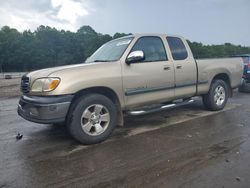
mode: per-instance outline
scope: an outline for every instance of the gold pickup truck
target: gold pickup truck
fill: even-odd
[[[200,59],[202,60],[195,60],[186,40],[179,36],[160,34],[136,34],[110,41],[99,48],[92,56],[87,59],[85,63],[74,65],[51,68],[36,71],[29,73],[22,77],[21,84],[21,89],[23,93],[18,106],[18,114],[27,120],[38,123],[49,124],[65,123],[69,131],[73,137],[82,143],[87,144],[92,144],[100,142],[106,139],[112,132],[117,125],[123,125],[123,119],[124,115],[130,115],[135,116],[145,114],[175,107],[193,102],[192,97],[197,96],[202,96],[205,107],[210,110],[219,110],[223,109],[227,102],[228,97],[232,96],[232,89],[237,88],[240,83],[243,71],[243,58]]]

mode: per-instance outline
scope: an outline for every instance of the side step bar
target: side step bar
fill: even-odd
[[[156,108],[153,108],[145,110],[144,109],[131,111],[127,111],[127,115],[129,115],[134,116],[147,114],[155,112],[162,111],[164,110],[173,108],[189,104],[194,102],[194,100],[192,99],[188,100],[186,100],[182,102],[168,104],[160,106]]]

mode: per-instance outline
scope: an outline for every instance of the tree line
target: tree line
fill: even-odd
[[[60,30],[46,26],[41,25],[34,31],[27,30],[23,32],[20,32],[16,29],[5,26],[1,28],[0,33],[0,72],[16,72],[37,70],[38,69],[62,65],[75,64],[83,62],[98,48],[103,44],[113,39],[128,35],[124,33],[116,33],[112,36],[105,34],[97,33],[94,29],[89,26],[83,26],[75,32]],[[202,43],[192,42],[188,41],[195,57],[196,58],[228,57],[234,55],[250,53],[250,47],[245,47],[228,43],[220,45],[203,45]]]

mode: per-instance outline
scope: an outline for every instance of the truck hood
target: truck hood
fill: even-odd
[[[120,67],[118,63],[116,62],[98,62],[94,63],[85,63],[73,65],[62,66],[51,68],[43,69],[36,71],[31,72],[26,75],[30,78],[30,84],[32,85],[36,79],[40,78],[49,77],[58,77],[62,80],[60,86],[65,85],[63,86],[67,85],[66,87],[70,87],[67,84],[72,83],[71,81],[80,79],[80,81],[86,80],[86,77],[93,80],[97,78],[97,75],[103,75],[103,72],[110,72],[108,71],[113,69],[112,68],[116,67]],[[30,94],[34,94],[35,93],[30,92]],[[61,88],[57,88],[58,91]],[[54,92],[48,92],[51,94]],[[41,93],[37,93],[35,94],[40,94]],[[83,76],[85,77],[83,80]],[[116,72],[120,73],[119,71]]]
[[[53,73],[57,72],[58,71],[69,69],[75,68],[82,67],[89,65],[90,64],[75,64],[77,65],[72,65],[60,66],[52,68],[48,68],[35,71],[28,73],[27,76],[31,78],[33,80],[38,79],[36,78],[48,77]]]

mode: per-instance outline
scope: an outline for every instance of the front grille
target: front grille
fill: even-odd
[[[30,88],[30,84],[29,77],[28,77],[24,75],[21,80],[21,91],[24,93],[29,93]]]

